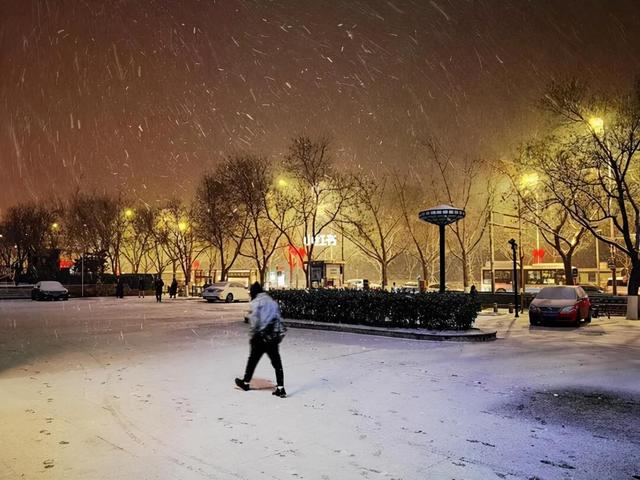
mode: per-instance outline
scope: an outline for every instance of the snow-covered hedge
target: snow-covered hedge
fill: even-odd
[[[322,322],[357,324],[376,326],[446,330],[465,330],[471,327],[477,316],[478,306],[477,297],[462,293],[425,293],[417,294],[395,293],[383,291],[334,290],[330,289],[314,289],[309,291],[305,290],[273,290],[268,293],[279,303],[283,317],[291,319],[304,319]]]

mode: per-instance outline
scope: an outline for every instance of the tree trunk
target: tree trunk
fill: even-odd
[[[463,249],[461,253],[462,253],[463,281],[463,286],[465,292],[469,287],[469,267],[468,256],[466,250]]]
[[[562,255],[565,277],[565,285],[574,285],[574,282],[572,274],[572,257],[571,253],[566,255]]]
[[[425,263],[422,263],[422,280],[426,283],[424,284],[428,284],[429,280],[429,266],[427,262],[423,262]]]
[[[386,289],[388,282],[388,266],[385,262],[381,262],[381,285],[382,289]]]
[[[640,261],[636,256],[636,259],[632,259],[632,263],[627,285],[628,292],[627,301],[627,319],[637,320],[639,318],[638,303],[638,291],[640,284]]]

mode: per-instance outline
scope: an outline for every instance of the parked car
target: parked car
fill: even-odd
[[[350,279],[345,282],[345,288],[349,289],[362,290],[364,289],[364,279]],[[382,285],[370,282],[369,283],[369,289],[380,289]]]
[[[40,281],[34,285],[31,294],[32,300],[68,300],[69,298],[68,290],[58,281]]]
[[[628,293],[627,286],[627,282],[626,278],[622,277],[616,277],[617,296],[618,295],[626,296]],[[612,278],[608,278],[606,288],[606,293],[613,294],[613,282]]]
[[[460,293],[464,292],[464,288],[462,286],[458,285],[453,285],[445,284],[445,291],[448,292],[453,292]],[[426,292],[439,292],[440,290],[440,285],[438,284],[431,284],[426,287]]]
[[[592,284],[583,284],[579,286],[589,295],[591,294],[598,295],[602,295],[606,293],[604,288],[600,287],[600,286]]]
[[[225,301],[227,304],[235,301],[250,301],[250,296],[247,287],[240,283],[236,282],[217,282],[209,286],[203,290],[202,298],[209,302],[220,301]]]
[[[588,296],[582,287],[578,286],[550,286],[542,288],[531,303],[529,309],[529,317],[531,325],[537,325],[547,321],[552,321],[569,323],[578,327],[583,319],[588,324],[591,320],[591,304]]]
[[[401,288],[400,286],[400,291],[404,293],[419,293],[419,286],[418,282],[405,282],[403,286]]]

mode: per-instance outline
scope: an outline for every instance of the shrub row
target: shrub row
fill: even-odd
[[[417,328],[440,330],[463,330],[471,328],[480,306],[477,297],[462,293],[426,293],[416,294],[394,293],[382,291],[333,290],[327,289],[308,290],[273,290],[268,293],[279,303],[283,318],[320,321],[321,322],[355,324],[386,327]]]

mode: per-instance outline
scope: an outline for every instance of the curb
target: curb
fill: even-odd
[[[329,323],[304,320],[285,319],[284,322],[287,327],[296,328],[319,330],[382,336],[388,337],[432,341],[480,342],[484,342],[496,340],[497,330],[484,330],[475,328],[465,331],[449,331],[419,330],[395,328],[389,328],[358,325]]]

